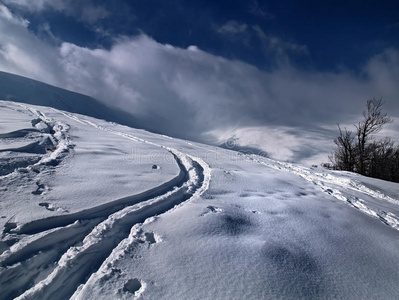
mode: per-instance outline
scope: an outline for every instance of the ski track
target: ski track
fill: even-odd
[[[52,109],[75,121],[131,140],[135,142],[140,142],[164,149],[172,154],[180,169],[179,174],[168,182],[144,192],[112,201],[105,204],[75,213],[57,216],[33,221],[14,228],[11,226],[3,231],[4,240],[17,241],[9,250],[0,255],[0,285],[2,292],[1,299],[66,299],[73,295],[78,287],[86,282],[90,275],[97,271],[118,244],[128,237],[133,227],[168,211],[188,200],[198,197],[208,189],[211,176],[210,168],[202,159],[183,153],[175,149],[156,144],[94,123],[90,121],[71,114]],[[46,124],[55,124],[55,135],[58,139],[59,151],[43,158],[38,164],[42,164],[58,156],[72,145],[66,133],[68,125],[48,118],[41,112],[23,105],[19,105],[24,109],[30,111]]]
[[[376,210],[369,207],[365,204],[365,201],[357,197],[343,194],[339,187],[343,187],[368,196],[386,201],[395,204],[399,204],[399,200],[393,198],[377,191],[372,190],[360,183],[348,178],[341,178],[333,175],[314,172],[310,172],[308,168],[295,165],[290,163],[274,161],[266,159],[266,161],[262,161],[253,156],[247,155],[248,159],[272,168],[294,174],[319,187],[324,192],[344,202],[366,214],[378,219],[385,224],[399,231],[399,218],[394,213],[381,210]]]
[[[141,143],[145,143],[165,150],[171,153],[180,169],[179,174],[168,182],[144,192],[112,201],[102,205],[78,212],[33,221],[17,227],[12,226],[6,227],[3,233],[4,241],[11,241],[12,247],[0,255],[0,286],[2,291],[1,299],[64,299],[76,294],[82,289],[89,278],[100,278],[106,276],[110,271],[108,266],[121,256],[125,248],[134,245],[137,240],[143,240],[142,225],[154,220],[157,215],[167,212],[186,201],[199,196],[208,189],[211,178],[211,169],[204,160],[181,152],[176,149],[157,144],[95,123],[84,118],[62,111],[51,109],[70,119],[82,124]],[[367,206],[366,201],[343,192],[340,186],[367,196],[398,204],[398,200],[368,188],[362,184],[350,179],[327,174],[312,172],[307,168],[292,164],[264,159],[260,160],[257,156],[246,155],[247,159],[266,166],[296,175],[316,185],[324,192],[379,220],[394,229],[399,230],[399,219],[394,213],[375,210]],[[24,105],[18,105],[36,116],[38,124],[52,129],[52,136],[57,147],[54,152],[43,155],[39,161],[24,168],[18,168],[11,173],[1,177],[15,176],[19,172],[29,171],[36,167],[58,161],[74,146],[67,135],[69,125],[46,117],[42,112]],[[19,131],[6,134],[17,137],[26,133]],[[143,282],[139,294],[144,290],[146,286]]]
[[[35,132],[47,135],[50,142],[53,148],[50,152],[44,149],[46,147],[42,146],[43,153],[38,161],[25,167],[17,167],[11,172],[5,175],[0,176],[0,179],[8,178],[32,171],[37,171],[39,167],[44,165],[57,166],[62,159],[74,146],[67,134],[69,127],[67,124],[47,118],[45,114],[35,109],[31,108],[19,103],[15,103],[28,113],[33,114],[36,118],[31,121],[34,128],[19,130],[1,135],[0,138],[7,138],[11,137],[16,138],[22,138],[28,134],[28,133]],[[13,149],[5,149],[1,151],[31,152],[35,151],[35,147],[41,146],[41,143],[45,142],[45,138],[40,141],[37,141],[19,148]]]

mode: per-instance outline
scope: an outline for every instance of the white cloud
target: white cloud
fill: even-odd
[[[44,0],[37,0],[33,1],[27,0],[3,0],[4,3],[8,5],[15,5],[21,7],[22,7],[31,11],[39,11],[44,9],[47,4],[52,2],[55,4],[57,4],[61,2],[62,1],[56,0],[52,1]]]
[[[247,154],[256,154],[269,156],[275,159],[285,161],[292,161],[304,163],[308,165],[317,164],[328,162],[328,157],[333,147],[333,138],[334,136],[330,130],[322,130],[315,128],[299,128],[283,126],[246,126],[235,128],[226,128],[213,130],[207,133],[209,138],[208,142],[215,144],[222,145],[227,148],[239,150]]]
[[[16,16],[14,16],[10,10],[5,6],[0,4],[0,17],[9,21],[9,22],[21,25],[24,27],[26,27],[29,25],[29,21],[20,17]]]
[[[54,48],[42,42],[36,37],[29,32],[26,26],[26,22],[19,17],[14,15],[6,8],[0,6],[0,32],[8,34],[1,34],[0,39],[0,66],[1,70],[40,80],[52,84],[59,84],[58,78],[59,62],[57,54]]]
[[[248,25],[243,23],[240,23],[234,20],[231,20],[229,21],[217,29],[217,32],[221,34],[233,35],[245,33],[247,31]]]
[[[271,35],[266,34],[257,24],[251,27],[255,32],[259,39],[262,41],[264,50],[267,53],[272,53],[278,56],[278,60],[284,58],[284,60],[288,60],[289,55],[294,53],[295,54],[300,54],[304,55],[308,54],[308,50],[306,45],[299,45],[292,42],[286,41],[277,36]]]
[[[226,128],[213,130],[207,133],[212,142],[212,138],[216,139],[213,143],[226,146],[227,148],[238,149],[241,147],[254,150],[247,150],[246,153],[259,154],[256,149],[260,149],[268,155],[279,160],[285,160],[294,156],[294,152],[293,149],[300,147],[299,137],[290,133],[290,128],[282,126],[277,127],[271,126],[248,126],[250,127]],[[290,148],[286,146],[290,144]]]
[[[232,134],[241,128],[261,128],[263,132],[251,130],[250,135],[240,134],[242,145],[254,145],[257,139],[267,142],[257,145],[286,159],[296,159],[299,154],[312,155],[313,144],[305,142],[313,139],[310,133],[323,126],[334,128],[336,122],[352,122],[353,114],[362,112],[365,99],[375,96],[385,97],[390,116],[399,117],[398,97],[399,87],[395,83],[399,71],[398,50],[390,49],[378,56],[372,58],[364,68],[362,78],[345,71],[335,73],[298,70],[288,63],[282,64],[273,71],[265,72],[245,63],[229,60],[215,56],[193,47],[182,49],[158,43],[144,34],[135,38],[126,37],[118,39],[110,50],[85,48],[69,43],[63,43],[59,46],[51,45],[33,35],[15,15],[7,11],[0,14],[0,31],[9,33],[0,36],[0,70],[22,75],[93,96],[109,105],[120,107],[131,113],[149,129],[171,135],[200,140],[207,133],[219,134],[215,139],[221,138],[223,130]],[[276,145],[285,150],[277,151],[271,145]],[[249,130],[241,130],[242,134]],[[296,128],[290,131],[286,128]]]
[[[263,3],[261,6],[257,0],[252,0],[249,7],[249,12],[256,16],[263,18],[261,19],[271,20],[275,18],[273,14],[267,11],[263,5]]]
[[[373,90],[383,90],[385,97],[388,101],[387,106],[393,109],[397,107],[399,92],[399,86],[398,82],[399,74],[399,51],[392,48],[388,48],[382,53],[370,59],[370,60],[364,69],[364,72],[368,78]],[[374,96],[379,97],[381,95],[376,94],[371,95]]]
[[[199,51],[199,48],[198,47],[194,45],[190,45],[187,49],[187,50],[195,52]]]
[[[62,43],[61,39],[60,39],[54,35],[49,24],[50,23],[44,23],[38,26],[38,32],[37,34],[39,38],[46,39],[50,42],[55,44],[59,44]]]
[[[106,8],[102,5],[97,5],[91,0],[36,0],[32,1],[28,0],[3,0],[6,4],[11,6],[16,7],[33,12],[39,12],[44,10],[51,9],[57,11],[63,12],[67,15],[75,17],[82,21],[89,23],[94,23],[98,20],[106,18],[110,15]]]
[[[309,55],[306,45],[300,45],[290,41],[285,40],[275,35],[265,33],[259,25],[250,25],[231,20],[221,26],[216,28],[216,32],[220,34],[224,38],[226,38],[232,41],[239,42],[249,47],[253,47],[252,42],[255,41],[260,41],[263,52],[266,57],[273,57],[277,63],[288,63],[290,55],[294,54],[297,55]]]
[[[34,57],[31,56],[22,50],[16,47],[15,45],[11,44],[5,44],[0,51],[0,54],[6,61],[11,62],[15,65],[15,67],[22,70],[25,69],[29,69],[29,73],[36,74],[40,74],[41,70],[41,68],[40,64],[36,61]]]

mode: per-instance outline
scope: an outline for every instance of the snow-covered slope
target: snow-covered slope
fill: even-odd
[[[153,132],[166,134],[173,127],[172,133],[177,134],[181,137],[189,137],[193,140],[213,145],[219,145],[246,153],[250,152],[256,154],[266,155],[275,159],[299,162],[309,165],[327,162],[336,132],[329,130],[323,130],[319,132],[314,128],[307,128],[276,126],[264,126],[229,128],[214,130],[204,133],[206,127],[198,126],[195,132],[191,127],[196,121],[192,120],[193,122],[187,126],[182,126],[181,122],[186,124],[184,115],[181,119],[176,117],[168,121],[168,117],[155,113],[159,107],[152,112],[144,114],[140,112],[139,105],[134,109],[134,104],[125,101],[125,111],[112,107],[107,106],[104,104],[112,105],[122,100],[116,98],[99,101],[91,97],[56,87],[31,79],[0,71],[0,99],[11,100],[15,102],[45,106],[102,119],[137,128],[144,128]],[[164,102],[165,108],[174,111],[181,106],[177,104],[170,105]],[[195,110],[192,106],[189,110]],[[167,127],[164,122],[169,123]],[[117,94],[111,96],[117,97]]]
[[[63,89],[24,77],[0,71],[0,99],[10,100],[18,102],[51,107],[67,111],[86,115],[135,127],[139,126],[132,116],[132,115],[117,109],[109,107],[91,97]]]
[[[348,299],[395,299],[399,297],[399,250],[399,185],[356,175],[300,166],[172,138],[56,109],[2,101],[0,105],[0,198],[0,224],[2,228],[0,264],[0,282],[1,298],[8,299],[273,299],[343,298]]]

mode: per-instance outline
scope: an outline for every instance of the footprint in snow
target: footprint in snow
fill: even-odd
[[[50,211],[54,211],[56,209],[53,207],[54,206],[50,204],[45,202],[40,203],[38,205],[42,207],[44,207],[48,210]]]
[[[153,232],[144,232],[141,228],[136,234],[134,237],[136,242],[141,244],[146,243],[149,245],[150,245],[161,242],[162,240],[162,238],[157,234]]]
[[[40,182],[36,182],[37,187],[36,190],[31,193],[34,195],[40,195],[46,190],[46,186],[44,184],[40,184]]]
[[[219,213],[223,211],[223,209],[213,206],[209,206],[205,209],[207,210],[199,216],[203,216],[210,213]]]
[[[153,232],[147,232],[143,235],[145,236],[145,240],[150,244],[158,243],[157,242],[157,238]]]
[[[124,284],[123,291],[126,292],[131,293],[135,296],[137,297],[138,296],[144,291],[145,286],[143,282],[136,278],[132,279],[130,279]]]
[[[69,211],[60,207],[57,207],[53,204],[45,202],[42,202],[38,204],[40,206],[45,208],[50,211],[51,211],[68,212],[69,212]]]

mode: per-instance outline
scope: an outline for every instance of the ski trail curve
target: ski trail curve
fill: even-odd
[[[71,114],[52,109],[57,112],[80,123],[92,126],[104,131],[138,142],[143,142],[163,149],[171,153],[180,169],[179,174],[174,178],[159,186],[141,193],[115,200],[106,204],[75,213],[37,220],[5,232],[6,235],[22,236],[33,236],[32,241],[23,246],[18,247],[18,243],[8,251],[0,256],[0,285],[4,299],[28,299],[37,298],[44,299],[67,298],[71,296],[79,285],[85,282],[90,275],[97,270],[118,244],[129,235],[131,228],[136,224],[142,223],[147,219],[166,212],[185,201],[199,196],[208,189],[211,176],[210,168],[202,159],[185,154],[175,149],[156,144],[94,123]],[[35,110],[34,112],[44,117],[40,112]]]
[[[178,175],[167,182],[161,185],[148,190],[141,193],[125,197],[88,209],[74,213],[37,220],[24,224],[16,229],[7,231],[18,234],[33,234],[54,228],[68,225],[78,220],[85,220],[106,217],[111,214],[122,209],[126,206],[133,205],[137,203],[166,193],[174,186],[182,184],[187,175],[184,167],[176,156],[174,156],[176,162],[179,166],[180,170]]]
[[[399,231],[399,217],[394,214],[394,213],[369,207],[366,202],[358,197],[350,195],[339,189],[341,187],[357,192],[370,197],[380,199],[397,205],[399,204],[399,200],[370,189],[360,183],[350,179],[338,177],[331,174],[325,174],[317,172],[311,172],[308,168],[299,166],[289,163],[275,161],[267,159],[266,161],[260,160],[253,156],[246,156],[251,160],[269,167],[296,175],[316,185],[324,192],[339,200],[344,202],[366,214],[378,219],[385,224]]]
[[[69,126],[65,123],[48,118],[44,113],[19,103],[14,103],[26,111],[24,113],[35,117],[31,120],[32,128],[26,128],[12,132],[1,134],[0,138],[12,137],[13,138],[23,138],[29,133],[35,133],[38,135],[34,142],[19,148],[13,149],[5,149],[1,151],[12,151],[35,154],[39,155],[39,159],[35,160],[28,164],[16,165],[13,169],[11,163],[11,170],[5,174],[0,176],[0,180],[17,176],[30,171],[35,171],[43,165],[54,166],[58,165],[74,146],[68,137]]]

